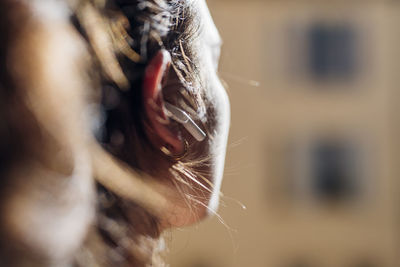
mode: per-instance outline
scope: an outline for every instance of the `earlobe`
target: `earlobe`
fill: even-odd
[[[147,135],[155,147],[167,147],[173,154],[181,154],[184,150],[184,145],[178,133],[174,132],[170,126],[170,121],[166,112],[162,91],[162,84],[163,78],[167,76],[169,67],[171,60],[170,54],[165,50],[160,50],[151,60],[146,67],[142,89],[143,91],[143,102],[144,110],[148,121],[147,125],[151,128],[146,130]]]

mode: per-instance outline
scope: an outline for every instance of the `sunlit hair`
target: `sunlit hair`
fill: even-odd
[[[154,149],[156,154],[160,152],[148,142],[144,129],[147,119],[143,111],[141,89],[145,67],[159,49],[165,49],[171,54],[172,66],[170,82],[175,83],[177,90],[176,95],[169,101],[174,102],[190,114],[202,119],[206,127],[204,116],[206,108],[202,100],[202,86],[197,69],[197,57],[191,44],[199,30],[199,22],[195,20],[192,8],[191,1],[177,0],[114,0],[105,2],[99,1],[81,1],[77,6],[73,20],[77,28],[90,44],[102,75],[100,79],[105,120],[104,125],[98,129],[98,139],[108,151],[137,171],[142,171],[141,162],[146,161],[141,157],[144,150]],[[161,264],[156,250],[151,249],[159,240],[160,231],[157,218],[138,205],[124,199],[116,191],[112,192],[98,183],[98,208],[97,225],[91,232],[84,247],[76,258],[77,265],[87,266],[93,263],[108,266],[141,266],[156,261],[157,266]],[[175,179],[173,183],[186,200],[189,207],[194,204],[203,203],[202,196],[196,196],[190,193],[193,186],[200,190],[211,190],[212,185],[198,167],[206,164],[208,158],[202,158],[194,151],[185,158],[172,165],[170,172]],[[112,41],[110,48],[103,48],[96,38],[96,31],[104,31]]]
[[[213,186],[209,180],[209,156],[196,149],[196,144],[189,143],[185,158],[169,158],[149,142],[145,133],[147,121],[142,102],[142,84],[146,67],[159,50],[166,49],[171,55],[172,63],[166,82],[177,91],[167,96],[165,100],[183,110],[199,123],[211,141],[215,133],[211,132],[214,113],[203,100],[205,88],[198,68],[199,56],[194,45],[200,31],[200,25],[191,0],[65,0],[61,1],[23,0],[1,0],[0,5],[0,150],[0,211],[0,258],[10,266],[25,262],[38,263],[61,259],[55,255],[63,248],[64,240],[54,241],[54,225],[46,219],[55,215],[50,209],[57,210],[61,221],[66,222],[63,229],[71,230],[70,249],[60,252],[62,260],[73,258],[74,266],[131,266],[162,265],[158,255],[161,229],[161,211],[168,200],[145,182],[172,178],[171,183],[188,210],[206,206],[207,198]],[[62,25],[68,24],[68,31],[61,27],[51,27],[51,39],[45,29],[52,22],[45,16],[40,18],[34,9],[47,4],[56,4],[56,10],[48,9],[46,15],[54,16],[53,12],[62,9]],[[145,152],[165,158],[167,177],[152,177],[146,165],[151,160],[143,156]],[[75,54],[63,51],[62,40],[53,44],[59,30],[66,30],[61,35],[82,53]],[[48,234],[47,238],[60,247],[50,248],[40,234],[40,230]],[[96,202],[95,218],[83,243],[88,224],[93,220],[93,198]],[[81,175],[74,175],[76,165],[86,171]],[[73,190],[64,192],[66,176]],[[22,230],[21,235],[7,235],[15,229]],[[92,178],[96,179],[96,193],[92,189]],[[83,241],[78,253],[71,255],[76,247]],[[77,208],[81,213],[71,215],[70,211]],[[123,177],[131,186],[124,188]],[[12,173],[16,169],[24,169],[23,173]],[[53,71],[51,64],[61,62]],[[60,71],[69,72],[65,79]],[[29,235],[37,227],[38,233]],[[88,115],[90,107],[95,111]],[[78,229],[70,226],[72,221]],[[18,203],[18,208],[9,204]],[[94,131],[97,141],[92,137]]]

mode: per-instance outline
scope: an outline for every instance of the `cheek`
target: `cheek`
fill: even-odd
[[[209,108],[209,123],[207,129],[207,139],[202,142],[193,141],[192,145],[192,149],[200,153],[189,159],[190,166],[188,166],[189,176],[184,178],[189,185],[189,187],[184,186],[180,187],[183,198],[177,198],[175,209],[173,216],[167,219],[170,225],[177,226],[189,225],[216,213],[219,202],[220,191],[223,174],[226,150],[230,121],[230,112],[229,101],[225,91],[220,83],[213,83],[209,90],[213,92],[206,99],[206,104]],[[195,165],[191,164],[196,161]]]
[[[230,106],[228,97],[224,89],[218,79],[213,81],[212,93],[213,105],[215,108],[215,125],[212,132],[215,133],[213,137],[210,141],[210,149],[209,153],[211,156],[211,180],[214,185],[213,192],[211,195],[208,205],[211,211],[215,211],[218,207],[221,184],[223,176],[224,167],[226,151],[230,122]]]
[[[212,107],[212,118],[212,122],[209,128],[208,149],[207,153],[210,159],[208,167],[209,178],[208,178],[213,185],[212,191],[209,197],[207,205],[210,212],[215,212],[218,208],[220,192],[224,169],[226,149],[227,145],[230,122],[230,108],[229,99],[224,88],[216,75],[210,79],[209,95],[207,104]]]

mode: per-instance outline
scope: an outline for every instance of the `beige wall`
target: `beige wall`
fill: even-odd
[[[378,267],[399,267],[398,183],[397,174],[398,146],[397,135],[398,125],[396,101],[400,79],[395,70],[399,68],[399,5],[383,1],[354,1],[350,3],[342,1],[315,1],[311,2],[269,1],[248,2],[244,1],[211,1],[209,5],[224,41],[221,63],[221,76],[229,85],[228,91],[232,107],[232,121],[223,192],[227,197],[222,199],[220,213],[224,224],[216,217],[190,229],[182,229],[167,234],[166,238],[170,251],[167,261],[174,267],[211,267],[224,266],[279,267],[304,266],[291,264],[297,262],[311,262],[305,266],[329,267],[366,267],[371,265],[359,265],[363,260],[373,263]],[[294,142],[308,140],[320,135],[349,136],[365,148],[366,189],[360,200],[334,208],[294,198],[285,189],[284,177],[291,165],[286,162],[286,147]],[[355,81],[326,83],[316,82],[301,73],[291,72],[291,64],[294,60],[291,44],[286,37],[289,25],[302,25],[315,19],[333,21],[347,21],[357,25],[361,42],[358,50],[361,64],[361,73]],[[235,200],[243,202],[248,208],[244,211]],[[254,86],[252,80],[260,82],[260,86]]]

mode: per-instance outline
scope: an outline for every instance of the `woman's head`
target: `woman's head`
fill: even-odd
[[[1,158],[7,158],[0,171],[3,178],[1,182],[0,255],[10,266],[27,261],[41,266],[68,261],[76,254],[76,261],[87,267],[86,260],[110,263],[113,267],[122,258],[135,267],[148,262],[148,253],[163,228],[187,225],[198,221],[217,207],[229,125],[229,101],[217,74],[219,50],[221,42],[204,0],[46,0],[5,0],[0,2],[0,47],[0,94],[9,101],[1,107],[0,136]],[[191,127],[198,127],[205,138],[197,138],[174,116],[174,110],[192,121]],[[147,207],[152,207],[159,208],[157,213]],[[78,247],[83,247],[82,253],[76,253]],[[97,191],[92,189],[96,178]],[[91,131],[95,132],[97,140],[92,136]],[[120,177],[127,178],[121,183]]]
[[[177,207],[171,217],[166,219],[165,223],[180,226],[195,222],[216,209],[222,173],[229,122],[229,101],[218,77],[217,72],[221,40],[208,11],[205,1],[130,1],[116,0],[115,5],[128,20],[129,25],[126,29],[128,36],[124,40],[139,57],[136,62],[129,58],[122,56],[121,65],[131,85],[127,91],[119,91],[118,99],[106,99],[115,97],[115,90],[106,86],[105,103],[114,101],[107,111],[104,142],[111,152],[137,169],[146,173],[162,182],[170,189],[168,197]],[[166,103],[174,105],[188,114],[206,135],[205,140],[199,141],[180,123],[172,118],[169,110],[165,108]],[[111,14],[118,18],[119,14]]]

